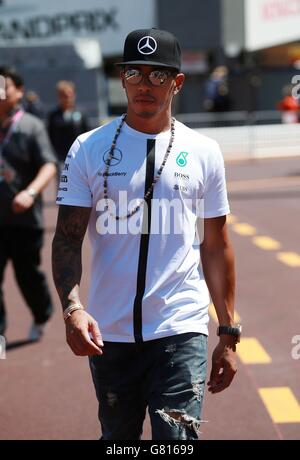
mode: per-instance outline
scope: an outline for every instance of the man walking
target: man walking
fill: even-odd
[[[59,181],[63,168],[64,161],[69,149],[77,137],[77,136],[89,130],[86,117],[76,106],[76,93],[75,84],[71,81],[62,80],[57,83],[56,88],[58,103],[58,107],[49,114],[48,119],[48,132],[57,159],[58,169],[57,180]]]
[[[241,331],[233,325],[235,277],[233,251],[227,235],[226,216],[229,212],[226,190],[223,158],[216,142],[196,133],[171,117],[171,100],[182,88],[184,76],[180,71],[180,45],[171,33],[156,29],[144,29],[131,32],[125,40],[123,60],[119,65],[122,84],[128,99],[127,114],[102,127],[79,136],[71,148],[65,164],[64,188],[58,195],[57,201],[60,206],[57,227],[53,243],[53,276],[63,307],[68,345],[77,356],[90,356],[90,365],[99,405],[102,439],[109,440],[140,439],[147,406],[150,414],[153,440],[197,439],[206,377],[209,290],[220,321],[220,342],[214,351],[209,390],[214,394],[229,386],[236,372],[235,349]],[[81,246],[88,225],[93,250],[92,275],[88,311],[80,300],[79,287],[81,276]],[[201,216],[197,204],[204,201],[204,236],[200,248],[195,242],[195,230]]]
[[[12,261],[17,281],[23,295],[33,315],[33,321],[28,338],[32,340],[38,340],[42,336],[45,324],[52,313],[52,303],[45,276],[39,267],[40,263],[40,253],[43,241],[42,202],[40,193],[46,186],[56,173],[55,161],[44,125],[39,119],[29,114],[25,113],[20,103],[24,93],[22,77],[12,69],[0,67],[0,75],[5,83],[4,98],[0,98],[0,335],[4,334],[6,327],[6,316],[2,288],[4,272],[8,260]]]

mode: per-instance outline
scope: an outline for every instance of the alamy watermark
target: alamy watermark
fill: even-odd
[[[6,359],[6,341],[4,336],[0,335],[0,359]]]
[[[294,346],[291,351],[291,353],[292,359],[296,360],[300,359],[300,335],[294,335],[292,338],[291,343],[295,345]]]
[[[292,94],[293,98],[297,99],[300,98],[300,75],[294,75],[291,82],[293,86],[292,90]]]
[[[5,81],[5,77],[2,75],[0,75],[0,100],[2,100],[6,99],[6,95],[5,86],[6,82]]]
[[[128,201],[128,196],[127,191],[119,191],[117,202],[111,199],[101,199],[97,202],[96,209],[99,214],[96,221],[96,232],[101,235],[129,234],[134,235],[151,233],[151,235],[184,235],[187,237],[196,237],[198,243],[202,243],[204,236],[204,199],[191,199],[175,198],[170,200],[166,199],[151,199],[151,208],[144,200],[132,200]],[[138,211],[127,219],[126,217],[136,206],[140,206]],[[120,215],[120,219],[115,218]]]

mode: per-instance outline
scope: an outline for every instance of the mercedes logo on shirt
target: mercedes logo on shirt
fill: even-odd
[[[153,37],[149,36],[145,36],[140,39],[138,43],[138,50],[141,54],[148,55],[152,54],[156,51],[157,47],[157,43],[155,39]]]
[[[115,166],[119,164],[121,162],[122,158],[122,153],[120,149],[115,148],[110,162],[110,166]],[[110,152],[110,149],[106,151],[103,156],[103,160],[107,166],[109,157]]]

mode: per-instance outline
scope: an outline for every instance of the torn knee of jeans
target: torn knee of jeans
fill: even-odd
[[[173,410],[173,409],[166,411],[163,409],[159,409],[155,411],[163,420],[171,426],[175,426],[185,428],[192,430],[198,434],[200,427],[200,421],[195,418],[188,415],[182,410]]]
[[[169,344],[171,345],[167,345],[165,349],[165,352],[168,353],[174,353],[176,350],[177,349],[176,344]]]
[[[199,383],[194,383],[192,388],[195,395],[197,399],[197,401],[201,401],[203,397],[203,386]]]

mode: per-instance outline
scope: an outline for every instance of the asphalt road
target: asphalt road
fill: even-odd
[[[259,160],[227,164],[227,175],[231,212],[229,223],[231,237],[235,248],[238,279],[236,309],[243,325],[243,340],[239,346],[238,373],[230,388],[218,395],[211,395],[206,392],[202,416],[202,440],[244,439],[258,440],[300,439],[300,358],[300,346],[297,350],[297,335],[300,343],[300,311],[299,304],[300,260],[299,227],[300,221],[300,158]],[[97,417],[97,405],[86,358],[74,357],[65,342],[64,328],[57,296],[51,279],[50,260],[50,248],[56,217],[56,208],[50,204],[54,194],[51,186],[46,192],[46,217],[47,229],[43,257],[43,265],[48,274],[56,309],[43,340],[35,344],[29,344],[25,341],[31,321],[31,317],[16,287],[11,267],[7,268],[4,287],[9,316],[8,341],[6,359],[0,360],[0,439],[97,439],[100,435]],[[81,289],[83,300],[87,297],[90,252],[87,241],[84,247],[84,274]],[[216,324],[212,316],[210,323],[209,347],[211,352],[217,340],[215,333]],[[151,431],[146,418],[143,439],[151,439]]]

